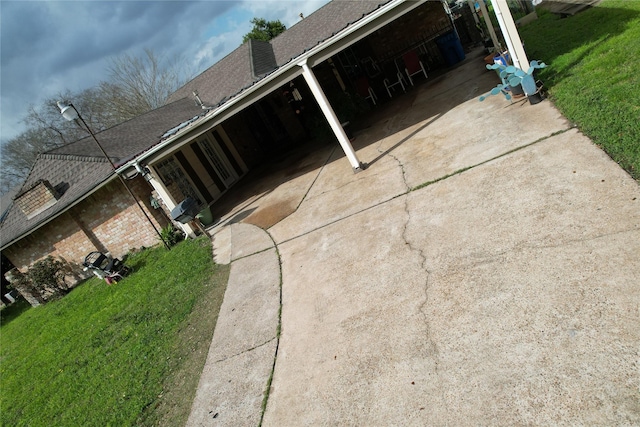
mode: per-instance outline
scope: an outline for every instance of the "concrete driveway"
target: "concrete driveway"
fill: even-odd
[[[229,285],[188,425],[285,426],[634,425],[640,424],[640,187],[594,144],[568,123],[548,101],[533,106],[492,97],[481,103],[476,99],[498,82],[477,56],[441,78],[436,78],[372,113],[368,127],[357,133],[354,143],[359,158],[371,166],[355,176],[341,150],[329,144],[284,160],[257,182],[241,184],[235,198],[223,210],[220,225],[212,229],[216,261],[232,263]]]

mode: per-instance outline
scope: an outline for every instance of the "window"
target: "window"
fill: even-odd
[[[188,197],[191,197],[199,203],[201,203],[200,197],[198,195],[187,178],[185,174],[174,157],[171,157],[158,163],[155,167],[163,183],[166,187],[170,194],[176,201],[180,202]]]
[[[212,143],[209,136],[208,136],[198,141],[203,151],[219,175],[222,180],[226,183],[232,176],[229,170],[225,164],[221,155],[218,151],[216,147]]]

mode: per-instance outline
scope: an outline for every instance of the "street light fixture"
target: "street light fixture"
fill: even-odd
[[[161,241],[162,241],[167,250],[171,249],[161,234],[128,185],[123,177],[117,173],[117,169],[110,157],[109,157],[91,129],[87,124],[73,104],[69,102],[58,101],[57,104],[60,109],[62,116],[69,121],[76,121],[79,119],[87,130],[97,145],[104,156],[110,164],[114,172],[118,177],[123,185],[142,212],[145,217],[151,225]]]

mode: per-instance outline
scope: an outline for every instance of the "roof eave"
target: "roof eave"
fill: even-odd
[[[194,127],[215,119],[240,104],[242,100],[264,88],[284,75],[291,74],[286,77],[293,79],[302,73],[301,64],[306,63],[312,66],[332,56],[335,52],[320,54],[343,40],[353,36],[358,31],[393,10],[404,4],[403,14],[428,1],[429,0],[392,0],[366,16],[347,27],[334,36],[295,58],[266,76],[223,104],[205,114],[202,118],[187,128],[171,136],[118,168],[118,172],[123,172],[168,147],[187,133],[192,131]],[[394,20],[397,16],[394,15],[387,20],[383,20],[382,25]],[[296,67],[300,68],[291,73]]]

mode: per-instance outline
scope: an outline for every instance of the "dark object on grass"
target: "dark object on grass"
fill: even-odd
[[[129,268],[125,266],[121,260],[109,256],[97,251],[94,251],[87,255],[83,263],[85,270],[90,270],[98,277],[105,280],[109,284],[117,283],[117,281],[123,278],[129,272]]]

